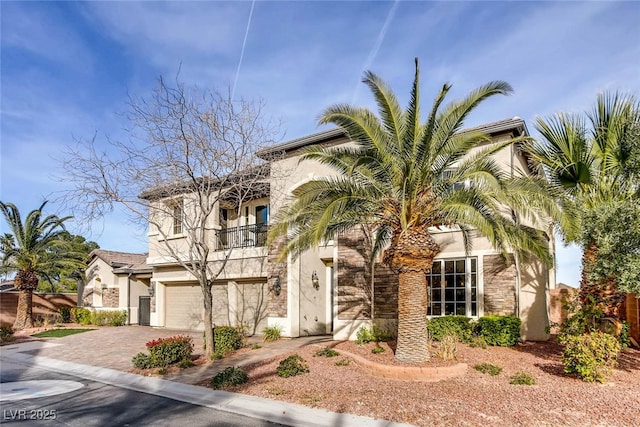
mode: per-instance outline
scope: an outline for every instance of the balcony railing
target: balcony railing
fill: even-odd
[[[218,238],[218,250],[221,250],[235,248],[258,247],[266,246],[267,239],[268,225],[266,224],[254,224],[244,226],[222,229],[217,232]]]

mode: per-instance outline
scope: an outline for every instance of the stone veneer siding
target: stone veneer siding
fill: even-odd
[[[483,258],[484,269],[483,273],[484,289],[484,315],[516,315],[516,310],[515,290],[516,276],[515,265],[512,258],[508,265],[500,255],[488,255]]]
[[[103,307],[107,307],[114,308],[119,307],[119,289],[115,288],[108,288],[103,290]]]
[[[368,248],[372,247],[368,241],[364,232],[358,227],[347,232],[341,233],[338,238],[338,278],[337,282],[338,306],[338,318],[343,320],[366,319],[371,318],[371,272]]]
[[[388,267],[380,263],[376,263],[374,282],[374,317],[378,319],[397,319],[398,301],[398,276]]]
[[[268,303],[267,312],[270,317],[287,317],[287,263],[278,261],[279,254],[286,242],[286,237],[279,237],[273,241],[269,247],[267,258],[268,290]],[[278,276],[280,278],[281,288],[280,296],[276,296],[273,292],[273,287]]]

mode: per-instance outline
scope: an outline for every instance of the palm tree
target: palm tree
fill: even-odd
[[[572,227],[561,226],[560,230],[566,242],[579,243],[583,248],[582,273],[580,288],[580,298],[585,303],[592,298],[604,308],[606,316],[617,316],[623,296],[616,289],[615,276],[594,282],[590,277],[590,273],[598,258],[598,247],[595,241],[586,234],[583,220],[597,208],[638,197],[637,184],[626,174],[626,164],[629,159],[629,151],[625,145],[640,124],[640,108],[634,97],[613,93],[598,94],[594,109],[587,116],[587,121],[583,116],[560,113],[547,119],[537,118],[536,128],[542,136],[542,140],[529,143],[527,150],[539,168],[547,177],[550,185],[562,190],[559,202],[566,209],[573,209],[576,213]]]
[[[398,338],[395,358],[403,362],[419,362],[428,360],[426,321],[427,293],[426,274],[431,271],[433,261],[441,249],[431,234],[432,227],[458,227],[469,251],[471,246],[473,228],[504,253],[515,247],[549,261],[548,243],[539,231],[519,226],[511,216],[503,214],[503,202],[519,182],[510,180],[490,155],[521,139],[482,146],[492,139],[477,129],[460,133],[466,116],[484,100],[494,95],[511,93],[512,89],[507,83],[500,81],[491,82],[476,89],[463,99],[443,106],[450,84],[443,85],[424,123],[420,120],[419,69],[416,58],[416,69],[408,107],[403,111],[394,94],[384,81],[371,72],[366,72],[363,81],[371,90],[378,106],[379,118],[370,110],[347,105],[337,105],[327,108],[318,120],[322,124],[332,123],[342,128],[355,145],[335,148],[312,147],[303,155],[303,159],[315,160],[331,167],[339,174],[335,177],[314,179],[296,189],[294,201],[281,211],[271,233],[272,238],[286,234],[288,238],[283,254],[293,254],[316,245],[358,225],[365,224],[375,232],[373,254],[383,253],[383,260],[399,277],[398,300]],[[518,208],[523,215],[534,215],[523,202]]]
[[[13,327],[17,330],[33,327],[32,308],[32,293],[37,288],[40,275],[52,266],[71,262],[77,264],[77,260],[67,260],[63,253],[50,250],[61,242],[60,236],[64,231],[63,223],[71,217],[60,218],[55,215],[50,215],[43,218],[43,210],[48,201],[44,201],[39,208],[30,212],[23,222],[19,210],[14,204],[0,202],[0,208],[10,229],[12,234],[5,234],[2,239],[2,265],[5,270],[17,272],[14,279],[15,287],[19,292],[16,320]]]

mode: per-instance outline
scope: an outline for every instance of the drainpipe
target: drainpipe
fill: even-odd
[[[129,272],[127,276],[127,325],[131,325],[131,318],[130,320],[131,312],[131,308],[130,299],[131,295],[130,290],[130,279],[132,275],[132,272]]]

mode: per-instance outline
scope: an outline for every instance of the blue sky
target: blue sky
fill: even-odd
[[[608,89],[640,94],[640,2],[366,2],[362,1],[154,2],[20,2],[1,1],[1,121],[0,200],[17,204],[25,214],[46,199],[55,199],[65,184],[58,181],[60,153],[77,138],[89,138],[95,133],[123,138],[127,95],[147,96],[160,75],[173,78],[180,67],[180,77],[185,83],[224,90],[235,87],[235,97],[264,98],[269,114],[280,121],[283,141],[321,130],[315,122],[320,111],[334,102],[349,102],[371,107],[371,98],[360,82],[363,70],[370,69],[385,78],[405,102],[409,93],[414,56],[421,60],[423,99],[428,101],[445,80],[453,84],[452,99],[489,80],[504,79],[516,89],[512,97],[494,98],[480,107],[468,122],[469,126],[515,116],[524,118],[535,137],[534,118],[562,111],[581,112],[591,107],[597,93]],[[139,252],[146,251],[145,231],[137,229],[116,212],[93,224],[70,224],[71,231],[80,231],[106,249]],[[558,280],[574,285],[579,283],[580,252],[575,248],[558,248]],[[69,214],[52,202],[50,211],[63,215]]]

